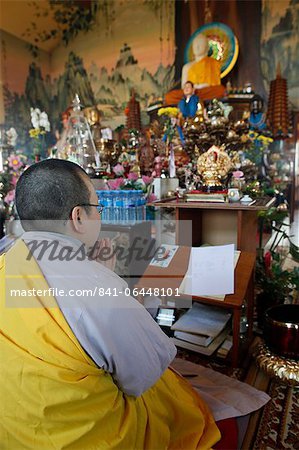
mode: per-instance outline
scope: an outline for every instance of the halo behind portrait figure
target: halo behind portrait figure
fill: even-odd
[[[184,55],[184,62],[187,63],[195,59],[194,46],[194,40],[197,40],[199,35],[204,36],[208,42],[208,48],[207,55],[215,59],[220,62],[220,79],[224,78],[233,68],[237,60],[239,52],[239,45],[237,37],[233,33],[232,29],[225,24],[218,22],[212,22],[199,27],[192,35],[186,45]]]

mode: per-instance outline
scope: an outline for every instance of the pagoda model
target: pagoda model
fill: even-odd
[[[268,104],[267,119],[268,124],[274,138],[277,139],[283,139],[288,137],[290,120],[288,109],[288,101],[287,84],[287,80],[281,77],[280,65],[278,63],[276,79],[271,81],[270,86],[270,91]]]
[[[126,128],[128,131],[132,129],[136,130],[141,131],[141,123],[140,106],[139,102],[135,99],[135,93],[133,89],[132,92],[131,97],[127,105],[126,110],[126,116],[127,114],[126,123]]]

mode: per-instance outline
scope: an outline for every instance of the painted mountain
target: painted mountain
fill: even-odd
[[[105,67],[98,68],[97,64],[93,62],[89,68],[89,78],[95,97],[96,102],[103,111],[107,118],[112,119],[113,115],[118,114],[123,114],[123,111],[130,97],[131,91],[133,88],[141,105],[141,109],[145,110],[150,97],[162,97],[171,87],[174,75],[174,67],[170,66],[164,67],[161,63],[153,75],[145,69],[140,67],[132,52],[130,47],[126,44],[120,50],[120,56],[110,74]]]
[[[124,109],[130,97],[131,90],[134,89],[141,104],[141,108],[144,112],[150,97],[160,97],[171,88],[174,75],[174,66],[164,67],[161,63],[153,75],[145,69],[140,67],[129,46],[125,43],[114,67],[109,73],[105,67],[99,67],[93,62],[86,71],[83,59],[74,53],[70,52],[62,74],[58,78],[51,80],[49,76],[44,79],[38,66],[34,63],[30,64],[24,94],[18,95],[5,88],[5,101],[6,123],[17,128],[19,135],[19,144],[24,145],[28,144],[28,131],[31,127],[29,111],[30,107],[39,108],[47,112],[49,116],[53,131],[60,128],[60,114],[70,106],[76,92],[79,96],[83,106],[97,105],[104,112],[105,120],[113,128],[125,122]]]
[[[289,95],[290,100],[295,107],[299,109],[299,80],[298,76],[299,68],[299,61],[298,57],[299,51],[299,19],[298,8],[299,4],[298,0],[290,0],[287,2],[278,2],[276,4],[270,0],[264,0],[263,4],[261,54],[262,60],[262,71],[266,88],[268,88],[270,81],[276,78],[277,65],[280,64],[281,72],[282,76],[287,79],[288,83]]]

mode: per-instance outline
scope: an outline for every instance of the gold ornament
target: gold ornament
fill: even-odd
[[[208,187],[217,186],[222,187],[221,181],[227,174],[231,167],[231,162],[230,158],[227,153],[222,150],[218,147],[212,146],[208,151],[204,153],[198,158],[197,163],[197,169],[202,178],[204,186]]]
[[[280,379],[281,381],[294,386],[299,386],[299,362],[294,360],[281,357],[271,352],[265,344],[260,344],[257,348],[254,354],[258,366],[267,373],[270,377],[274,377]]]

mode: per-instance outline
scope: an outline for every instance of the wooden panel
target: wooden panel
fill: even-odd
[[[250,252],[256,252],[257,242],[257,226],[258,220],[257,215],[255,211],[238,211],[238,222],[237,243],[238,249]]]
[[[200,209],[186,209],[176,208],[176,220],[177,218],[176,227],[176,244],[183,246],[200,246],[202,243],[202,215]]]

